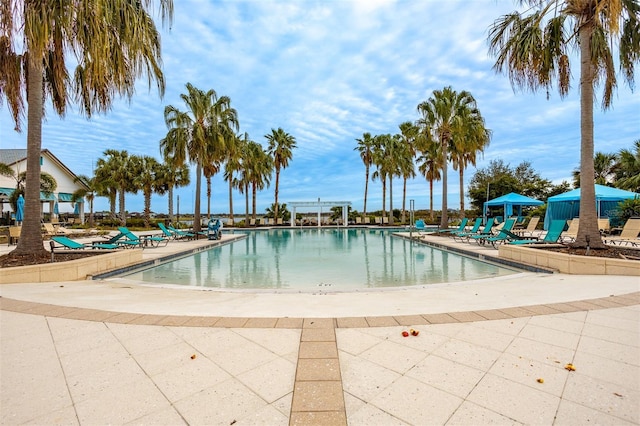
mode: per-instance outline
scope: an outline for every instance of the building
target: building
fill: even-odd
[[[77,181],[77,176],[48,149],[43,149],[40,155],[41,171],[50,174],[57,181],[57,188],[53,194],[49,196],[41,193],[41,216],[47,213],[53,217],[58,216],[58,211],[73,211],[84,224],[84,199],[77,203],[73,203],[72,194],[79,189],[90,190],[81,182]],[[26,170],[27,149],[0,149],[0,163],[4,163],[13,169],[16,176]],[[16,182],[14,178],[0,175],[0,211],[4,216],[7,210],[11,209],[7,201],[16,188]],[[67,203],[68,208],[64,208]]]

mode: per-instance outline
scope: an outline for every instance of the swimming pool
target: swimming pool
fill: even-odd
[[[420,244],[392,235],[391,230],[367,229],[273,229],[269,230],[247,231],[247,237],[233,243],[217,247],[125,276],[128,279],[164,285],[170,284],[208,288],[231,289],[270,289],[345,291],[420,285],[471,280],[513,274],[517,271]]]

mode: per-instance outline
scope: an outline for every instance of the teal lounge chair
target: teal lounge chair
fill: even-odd
[[[476,218],[476,219],[473,226],[471,230],[467,231],[463,230],[465,229],[452,231],[451,234],[454,238],[455,240],[455,237],[465,233],[476,234],[479,230],[482,224],[482,218]]]
[[[88,248],[99,249],[117,249],[121,247],[117,244],[103,243],[82,243],[63,236],[52,236],[51,240],[61,245],[63,248],[68,249],[79,250]],[[52,246],[53,249],[57,247]]]
[[[489,218],[485,226],[482,231],[476,232],[464,232],[453,235],[454,240],[466,241],[467,243],[472,236],[488,236],[492,235],[491,230],[494,224],[495,218]]]
[[[131,248],[139,246],[138,242],[128,240],[122,232],[121,232],[116,235],[108,238],[105,240],[93,241],[92,244],[114,244],[119,245],[123,247]]]
[[[489,242],[493,247],[497,249],[497,245],[503,243],[510,241],[514,239],[518,239],[521,238],[511,232],[516,223],[516,218],[510,218],[505,221],[503,226],[498,234],[494,236],[488,236],[475,238],[477,243],[483,245]]]
[[[171,226],[167,226],[168,230],[174,233],[180,238],[194,239],[198,237],[197,236],[196,234],[192,232],[179,230]]]
[[[442,229],[437,231],[440,233],[449,233],[460,232],[464,232],[466,226],[468,222],[468,218],[463,218],[458,228],[452,229]]]
[[[548,230],[545,236],[542,240],[530,238],[510,241],[509,244],[520,245],[538,244],[551,243],[557,243],[560,239],[566,225],[566,220],[552,220]]]
[[[417,220],[416,220],[414,228],[415,228],[419,235],[422,235],[426,230],[426,226],[425,222],[421,219]]]
[[[146,246],[154,247],[158,247],[161,243],[168,244],[169,239],[164,237],[157,236],[151,235],[147,235],[139,237],[132,233],[128,228],[124,227],[119,227],[118,229],[125,237],[129,241],[135,242],[141,247],[148,247]]]
[[[179,239],[179,237],[176,233],[171,231],[162,223],[158,223],[158,226],[162,232],[165,237],[171,240],[175,240]]]

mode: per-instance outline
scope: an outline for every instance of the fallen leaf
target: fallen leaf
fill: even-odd
[[[190,358],[193,359],[191,360],[196,359],[196,354],[193,354],[193,356],[192,354]]]
[[[616,392],[613,393],[613,394],[618,397],[624,397],[624,396]]]
[[[574,366],[572,365],[574,364],[569,363],[567,364],[566,364],[564,368],[569,371],[574,371],[576,370]]]
[[[544,380],[543,378],[539,378],[538,377],[537,382],[542,384],[543,382],[544,384]]]

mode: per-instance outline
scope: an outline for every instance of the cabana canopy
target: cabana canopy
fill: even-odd
[[[534,206],[543,205],[544,202],[515,193],[513,192],[485,202],[483,209],[485,215],[489,206],[496,206],[503,207],[505,217],[513,216],[513,207],[518,206],[518,215],[521,215],[521,206]]]
[[[548,204],[543,227],[547,230],[552,220],[559,219],[569,220],[579,216],[580,198],[580,188],[548,198]],[[615,216],[618,203],[626,199],[632,199],[636,197],[640,197],[640,194],[611,187],[595,184],[596,202],[597,212],[599,217],[608,217]]]

